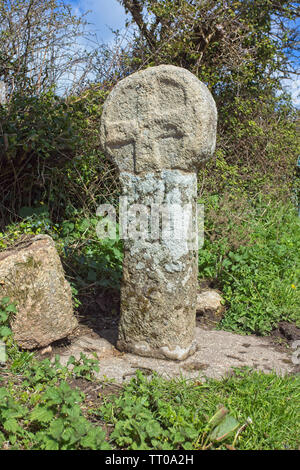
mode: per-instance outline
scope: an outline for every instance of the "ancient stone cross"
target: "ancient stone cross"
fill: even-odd
[[[197,172],[201,164],[213,154],[215,146],[217,114],[215,103],[206,86],[187,70],[169,65],[164,65],[137,72],[119,82],[109,95],[104,105],[101,126],[101,140],[104,151],[111,157],[118,169],[123,195],[129,208],[126,224],[126,231],[140,217],[141,232],[135,230],[126,232],[124,243],[123,279],[121,289],[121,314],[118,343],[119,349],[140,355],[177,360],[182,360],[197,350],[194,339],[195,327],[197,283],[197,250],[189,238],[190,230],[184,230],[194,226],[194,238],[197,225],[196,216],[197,190]],[[183,230],[175,232],[176,218],[181,221]],[[155,229],[149,227],[154,220],[159,221]],[[169,222],[165,228],[167,218]]]

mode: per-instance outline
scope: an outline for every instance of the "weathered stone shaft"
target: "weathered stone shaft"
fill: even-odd
[[[121,315],[118,345],[120,349],[143,355],[161,358],[183,359],[195,350],[194,338],[197,286],[197,256],[195,251],[190,249],[191,239],[183,234],[174,232],[174,224],[165,233],[161,230],[157,240],[152,240],[150,228],[148,238],[132,239],[125,240],[125,258],[123,264],[123,281],[121,291]],[[124,195],[127,199],[129,207],[135,204],[144,204],[150,209],[153,205],[175,208],[175,217],[178,215],[178,223],[182,222],[182,214],[177,214],[177,208],[192,206],[191,221],[195,227],[197,181],[195,174],[183,173],[177,170],[165,170],[155,175],[150,173],[142,176],[122,173],[120,178]]]

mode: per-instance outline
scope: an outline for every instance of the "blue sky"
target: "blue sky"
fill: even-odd
[[[86,17],[87,21],[92,24],[91,29],[96,32],[100,42],[108,42],[113,39],[113,34],[111,30],[121,30],[125,27],[126,16],[123,7],[119,4],[117,0],[68,0],[73,6],[75,13],[80,14],[90,11]]]

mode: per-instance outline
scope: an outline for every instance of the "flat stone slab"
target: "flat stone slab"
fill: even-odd
[[[230,372],[232,368],[247,366],[269,373],[273,370],[279,375],[284,375],[293,372],[294,367],[289,352],[280,351],[271,346],[268,338],[252,336],[245,336],[218,330],[208,330],[196,327],[196,338],[198,350],[194,355],[181,362],[143,357],[128,353],[119,352],[110,341],[104,338],[86,335],[76,338],[73,343],[64,350],[60,351],[61,363],[65,365],[72,354],[78,359],[82,351],[87,357],[92,357],[95,352],[99,360],[100,372],[97,374],[98,378],[114,379],[118,383],[128,380],[134,375],[136,370],[139,369],[148,375],[155,371],[166,378],[172,378],[182,376],[191,379],[205,379],[205,377],[220,379]]]

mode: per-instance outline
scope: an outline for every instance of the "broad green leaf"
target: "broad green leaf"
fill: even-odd
[[[228,409],[223,406],[214,414],[214,415],[208,422],[208,426],[209,424],[210,428],[214,427],[220,423],[228,413]]]
[[[61,440],[60,439],[64,430],[64,421],[62,418],[58,418],[50,424],[49,431],[49,435],[50,433],[51,437],[57,440]]]
[[[32,412],[30,415],[30,420],[33,421],[37,421],[41,423],[48,422],[52,420],[54,416],[54,412],[50,409],[42,405],[38,405]]]
[[[240,426],[238,421],[233,417],[229,415],[227,415],[221,422],[219,425],[214,428],[209,437],[211,441],[216,442],[220,442],[224,440],[238,429],[239,425]]]
[[[15,305],[13,304],[8,305],[5,309],[7,311],[5,312],[17,313],[17,310]]]
[[[16,433],[20,428],[20,427],[16,419],[12,418],[6,420],[3,424],[4,429],[9,432]]]
[[[0,327],[0,339],[2,336],[2,338],[10,336],[12,333],[12,332],[10,328],[5,326],[1,326],[3,327]]]

